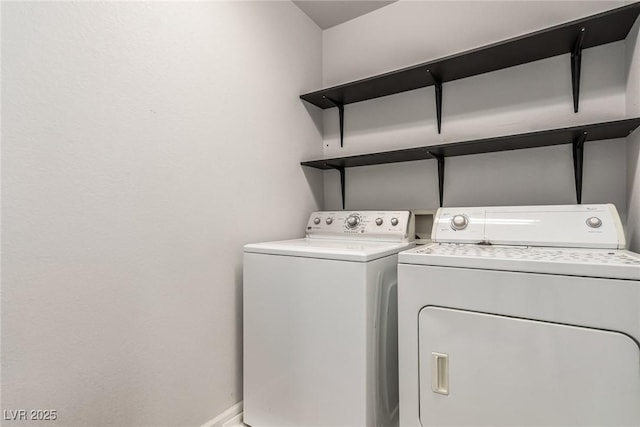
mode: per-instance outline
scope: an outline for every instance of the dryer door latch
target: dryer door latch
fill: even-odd
[[[447,354],[432,352],[431,357],[431,371],[432,377],[431,386],[434,393],[449,395],[449,359]]]

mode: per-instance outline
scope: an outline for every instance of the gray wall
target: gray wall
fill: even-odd
[[[56,409],[59,419],[46,425],[82,426],[199,425],[241,400],[241,253],[245,242],[300,237],[309,212],[322,204],[322,175],[299,167],[300,160],[321,155],[320,113],[304,108],[297,95],[321,86],[321,31],[291,2],[2,2],[2,409]]]
[[[333,109],[324,111],[324,152],[329,157],[452,142],[562,127],[624,118],[626,113],[626,43],[622,41],[586,50],[583,55],[579,114],[573,112],[569,54],[443,84],[443,133],[437,134],[433,87],[349,105],[345,109],[345,148],[339,146],[337,114]],[[334,85],[449,55],[623,5],[623,1],[561,2],[415,2],[403,0],[323,32],[323,79],[325,85]],[[554,204],[573,204],[575,200],[571,145],[452,158],[446,160],[444,206]],[[437,167],[435,159],[419,162],[347,169],[347,209],[403,208],[412,209],[438,207]],[[586,143],[583,203],[615,203],[624,219],[627,209],[626,141],[621,139]],[[325,209],[337,209],[340,205],[338,172],[328,170],[325,174]]]
[[[628,247],[635,252],[640,252],[640,130],[636,129],[627,139],[627,186],[628,208],[628,218],[626,230]],[[629,117],[640,117],[640,20],[637,20],[626,40],[627,69],[626,112]]]

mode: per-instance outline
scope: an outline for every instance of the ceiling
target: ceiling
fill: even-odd
[[[297,6],[319,26],[323,30],[334,26],[363,15],[375,10],[393,3],[398,0],[385,1],[381,0],[298,0],[292,2]]]

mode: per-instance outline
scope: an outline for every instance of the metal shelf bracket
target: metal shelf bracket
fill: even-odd
[[[342,206],[343,211],[345,208],[345,168],[341,166],[337,166],[329,164],[326,164],[326,166],[339,171],[340,175],[341,192]]]
[[[439,195],[440,207],[443,207],[444,185],[444,178],[445,158],[444,156],[436,154],[432,152],[427,152],[437,160],[438,170]]]
[[[340,144],[342,148],[343,146],[344,128],[344,107],[343,103],[340,102],[332,99],[325,96],[322,97],[326,99],[333,105],[338,108],[339,116],[339,122],[340,140]]]
[[[585,131],[573,141],[573,155],[574,171],[576,191],[576,195],[577,203],[581,205],[582,199],[582,187],[583,165],[584,145],[587,136],[587,132]]]
[[[571,52],[571,64],[572,84],[573,94],[574,112],[577,113],[579,106],[580,76],[581,68],[581,56],[583,47],[583,43],[586,30],[585,27],[582,27]]]
[[[441,81],[432,71],[428,69],[427,71],[433,80],[435,92],[436,111],[437,117],[437,122],[438,134],[442,133],[441,132],[442,110],[442,85]]]

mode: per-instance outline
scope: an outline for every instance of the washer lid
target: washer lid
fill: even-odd
[[[366,262],[394,254],[412,247],[413,243],[400,243],[361,241],[315,239],[303,238],[299,239],[251,244],[244,245],[244,253],[252,253],[293,256],[312,258],[362,262]]]
[[[492,270],[570,275],[575,276],[640,280],[640,255],[624,250],[568,248],[519,246],[502,246],[467,244],[434,243],[403,252],[399,256],[399,263]]]

